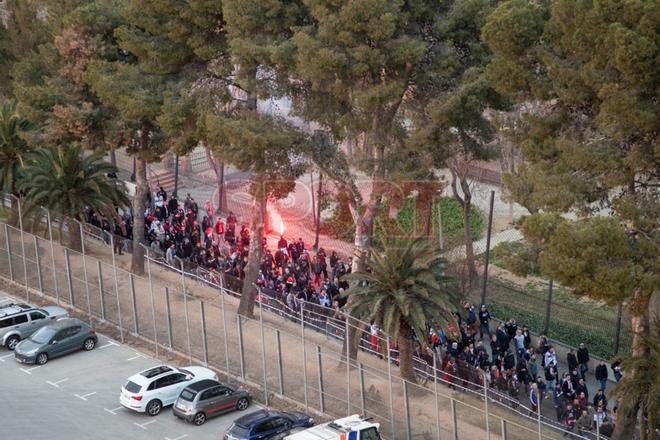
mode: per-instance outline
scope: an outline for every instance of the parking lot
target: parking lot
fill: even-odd
[[[14,360],[13,352],[0,347],[0,437],[4,440],[32,440],[107,439],[194,440],[220,439],[225,429],[239,416],[256,410],[258,406],[254,404],[244,413],[229,413],[209,420],[202,426],[194,426],[174,417],[170,408],[164,408],[160,415],[152,417],[123,408],[119,403],[120,388],[131,375],[161,362],[104,336],[99,334],[99,343],[92,352],[81,351],[62,357],[53,359],[43,366],[23,365]],[[5,294],[0,293],[0,304],[14,301]]]

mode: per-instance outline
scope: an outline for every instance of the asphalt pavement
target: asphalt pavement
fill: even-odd
[[[128,439],[133,440],[180,440],[189,439],[202,440],[219,439],[235,418],[260,408],[254,403],[245,413],[229,413],[209,420],[203,425],[198,427],[176,418],[167,406],[156,418],[131,411],[121,406],[119,402],[120,389],[128,377],[142,370],[160,364],[158,360],[99,334],[99,343],[93,351],[87,352],[82,351],[51,360],[43,366],[23,365],[15,361],[13,352],[0,348],[0,436],[1,440],[69,440],[73,439],[108,440]],[[0,304],[10,301],[6,294],[0,293]]]

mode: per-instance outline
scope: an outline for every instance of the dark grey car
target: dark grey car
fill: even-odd
[[[242,411],[248,408],[251,400],[251,396],[247,390],[242,388],[235,389],[229,386],[214,380],[206,379],[191,384],[183,390],[173,405],[173,411],[174,415],[196,425],[201,425],[209,418],[230,411],[237,410]]]
[[[15,358],[18,362],[31,364],[34,363],[41,365],[45,364],[49,359],[64,355],[79,350],[91,350],[96,346],[98,339],[95,330],[85,323],[75,318],[60,319],[56,322],[43,327],[26,339],[17,344],[15,350]]]

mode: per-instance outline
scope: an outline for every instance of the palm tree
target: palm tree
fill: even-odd
[[[459,294],[449,287],[449,280],[444,276],[445,262],[432,242],[424,238],[411,238],[386,245],[382,252],[373,250],[367,261],[370,272],[355,272],[345,278],[351,282],[351,286],[344,295],[349,297],[349,306],[351,315],[363,319],[374,319],[377,325],[398,341],[401,377],[414,383],[412,335],[412,330],[418,336],[421,344],[426,344],[427,324],[431,322],[444,325],[453,320],[452,312],[459,308]]]
[[[25,195],[26,200],[35,207],[41,206],[65,216],[68,220],[69,243],[72,248],[81,249],[79,225],[73,220],[81,221],[86,206],[110,218],[116,215],[115,207],[126,207],[130,204],[123,182],[109,177],[107,173],[116,172],[116,168],[103,160],[102,156],[96,153],[84,157],[82,147],[74,144],[53,149],[43,149],[35,151],[26,164],[19,176],[18,187]]]
[[[24,165],[26,156],[30,153],[30,148],[24,136],[35,129],[35,125],[30,122],[22,116],[18,110],[16,100],[7,100],[0,107],[0,191],[9,191],[12,195],[17,195],[16,183],[18,175],[18,170]],[[15,216],[16,212],[14,199],[12,199],[12,215]]]
[[[636,413],[641,409],[642,419],[640,430],[641,440],[654,439],[660,422],[660,320],[656,319],[648,336],[642,338],[642,342],[648,350],[645,356],[631,357],[623,361],[622,368],[624,372],[634,372],[634,374],[625,375],[612,391],[611,395],[619,401],[619,414]],[[616,429],[614,438],[624,439],[633,438],[634,432],[626,432]]]

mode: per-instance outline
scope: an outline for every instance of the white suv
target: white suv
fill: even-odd
[[[126,384],[121,388],[120,403],[127,408],[139,412],[145,412],[152,417],[160,413],[162,407],[173,404],[186,386],[203,379],[209,379],[218,380],[217,374],[206,368],[193,366],[182,368],[177,368],[165,365],[161,365],[141,372],[130,377]]]

